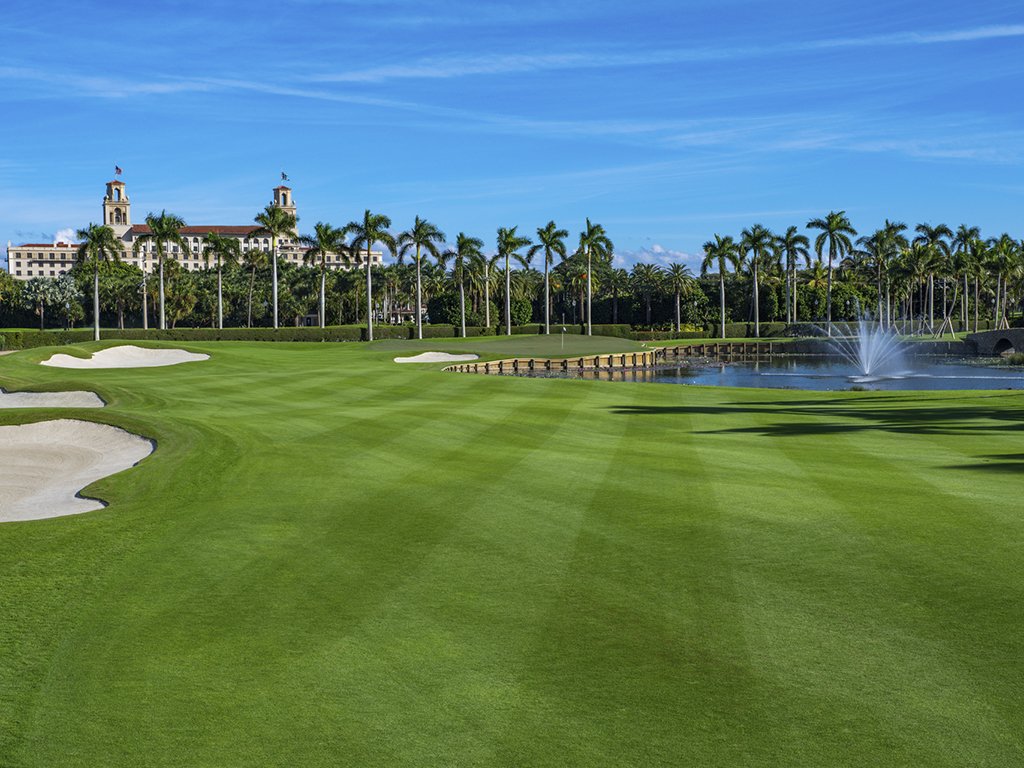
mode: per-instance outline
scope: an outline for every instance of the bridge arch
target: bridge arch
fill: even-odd
[[[1002,337],[997,340],[993,346],[993,355],[1001,355],[1005,353],[1012,353],[1016,351],[1013,342],[1008,338]]]

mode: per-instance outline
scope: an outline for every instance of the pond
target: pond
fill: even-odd
[[[1024,389],[1024,369],[951,358],[918,358],[911,361],[906,370],[883,377],[861,377],[851,364],[839,358],[821,357],[773,356],[754,361],[720,362],[696,361],[667,364],[654,369],[617,371],[595,371],[542,374],[549,376],[624,381],[716,386],[798,389],[805,390],[849,390],[853,388],[871,390],[991,390]]]

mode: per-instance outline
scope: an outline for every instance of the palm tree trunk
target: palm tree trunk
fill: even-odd
[[[159,257],[159,309],[160,311],[159,326],[161,330],[166,330],[165,300],[164,275],[164,266],[162,253]]]
[[[252,328],[252,300],[254,288],[255,274],[255,266],[251,271],[250,285],[248,292],[247,328]]]
[[[785,307],[786,321],[787,323],[791,322],[790,318],[791,300],[790,296],[791,292],[790,277],[790,271],[789,266],[787,263],[785,289]]]
[[[326,323],[326,266],[321,263],[320,307],[320,327],[325,329]]]
[[[460,279],[460,308],[461,330],[461,335],[464,339],[466,336],[466,324],[465,301],[465,288],[464,281]]]
[[[798,294],[797,271],[795,262],[792,275],[792,322],[797,324],[798,300]]]
[[[506,254],[505,261],[505,309],[506,335],[511,337],[511,325],[510,302],[510,275],[509,258]]]
[[[681,319],[680,296],[680,291],[677,289],[675,293],[675,322],[676,326],[675,330],[678,335],[681,331]]]
[[[725,337],[725,297],[724,274],[724,264],[720,263],[720,268],[719,272],[720,276],[720,336],[723,340]]]
[[[826,315],[827,333],[831,338],[832,332],[832,278],[834,250],[834,245],[830,243],[827,282],[827,310]]]
[[[592,293],[591,270],[591,256],[590,249],[588,246],[587,251],[587,336],[592,335]]]
[[[544,274],[545,290],[545,335],[550,335],[550,302],[549,279],[549,267],[547,255],[545,252],[545,270]]]
[[[272,291],[273,313],[273,326],[276,330],[279,326],[278,295],[278,281],[277,258],[277,240],[276,235],[272,235],[272,259],[273,263],[272,276]]]
[[[222,267],[218,256],[218,329],[223,329],[223,306],[222,283]]]
[[[366,277],[367,311],[367,341],[373,341],[372,303],[372,280],[371,275],[370,252],[371,244],[367,243]]]
[[[40,327],[40,331],[44,331],[45,327],[45,304],[42,300],[39,303]]]
[[[422,340],[422,316],[421,277],[420,252],[420,246],[417,244],[416,251],[416,316],[417,338]]]
[[[143,267],[142,290],[142,312],[143,330],[148,330],[148,312],[147,289],[147,285],[145,269]]]
[[[484,269],[484,292],[485,314],[485,324],[489,329],[491,325],[489,291],[489,265],[485,260]]]
[[[93,300],[94,322],[94,341],[100,341],[100,324],[99,293],[99,265],[97,261],[94,270],[94,293]]]
[[[755,255],[754,261],[753,280],[754,321],[755,327],[755,338],[759,338],[759,297],[758,274],[757,256]]]

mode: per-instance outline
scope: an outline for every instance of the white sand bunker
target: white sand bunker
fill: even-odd
[[[0,522],[31,520],[82,513],[102,508],[104,504],[98,500],[76,497],[77,493],[86,486],[100,479],[132,467],[153,451],[153,444],[148,440],[111,426],[76,420],[63,419],[16,426],[0,427],[0,508]]]
[[[17,408],[41,408],[56,407],[79,408],[99,408],[105,405],[102,399],[93,392],[83,391],[49,392],[18,392],[10,393],[0,388],[0,409]]]
[[[455,355],[441,352],[425,352],[418,355],[410,357],[398,357],[394,358],[394,362],[399,363],[424,363],[453,362],[470,361],[478,359],[478,356],[474,354]]]
[[[108,348],[94,353],[91,358],[79,358],[64,354],[56,354],[40,364],[47,366],[67,368],[95,369],[153,367],[168,366],[187,362],[207,360],[210,355],[193,353],[178,349],[143,348],[132,345],[123,345]]]

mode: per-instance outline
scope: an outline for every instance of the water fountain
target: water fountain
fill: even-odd
[[[864,383],[893,378],[903,378],[912,375],[907,365],[905,357],[905,345],[894,330],[879,323],[872,322],[870,316],[863,316],[854,324],[842,323],[834,324],[840,330],[840,335],[832,335],[828,342],[831,349],[856,368],[858,373],[848,378],[855,383]]]

